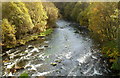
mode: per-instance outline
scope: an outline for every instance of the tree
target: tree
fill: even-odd
[[[65,3],[64,6],[64,17],[68,19],[69,20],[71,20],[71,15],[70,15],[72,12],[76,3],[74,2],[68,2],[70,3]]]
[[[4,4],[3,2],[3,7],[2,11],[3,15],[3,18],[7,18],[10,23],[14,25],[15,25],[17,32],[16,33],[16,37],[19,39],[25,34],[31,30],[32,30],[32,29],[34,26],[31,19],[29,14],[28,11],[28,10],[24,4],[25,3],[19,2],[5,2]]]
[[[114,40],[116,39],[116,31],[118,27],[117,22],[116,23],[115,19],[118,20],[116,19],[118,18],[113,19],[113,15],[115,12],[116,10],[117,12],[116,7],[117,9],[117,4],[115,3],[95,3],[91,4],[89,12],[89,17],[90,15],[89,20],[89,29],[94,32],[95,37],[97,34],[100,38],[99,37],[99,41]],[[96,38],[98,38],[97,36]]]
[[[44,7],[46,12],[47,12],[48,19],[47,22],[48,20],[48,25],[54,25],[56,20],[58,19],[58,10],[55,5],[51,2],[47,3],[48,2],[43,2],[45,3],[42,3]]]
[[[77,2],[75,5],[73,10],[72,11],[71,15],[72,19],[78,22],[80,21],[78,20],[82,18],[78,18],[80,13],[82,12],[87,8],[88,4],[89,3],[81,2]]]
[[[47,14],[43,7],[42,3],[40,2],[33,2],[35,3],[29,2],[31,3],[25,3],[27,8],[29,9],[29,13],[31,17],[32,21],[34,25],[34,30],[32,31],[36,32],[40,32],[38,33],[45,31],[48,17],[47,18]]]
[[[15,26],[10,24],[10,22],[8,22],[8,19],[3,19],[2,22],[2,40],[5,45],[9,45],[8,47],[11,47],[9,46],[15,44],[16,44],[16,39],[15,35],[16,31],[15,28],[16,30]]]

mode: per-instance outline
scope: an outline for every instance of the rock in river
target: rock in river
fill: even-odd
[[[44,45],[44,47],[48,47],[48,45]]]
[[[28,49],[31,49],[35,47],[31,45],[30,45],[29,44]]]
[[[61,59],[57,59],[57,60],[54,61],[60,63],[61,63],[62,60]]]
[[[44,43],[49,43],[49,41],[44,41]]]
[[[38,48],[40,50],[44,50],[46,48],[43,46]]]
[[[6,69],[7,67],[7,71],[8,69],[12,69],[15,65],[15,63],[14,63],[10,65],[7,65]]]
[[[56,63],[51,63],[52,66],[56,66],[58,64]]]
[[[39,52],[39,49],[37,48],[35,48],[30,51],[31,52]]]
[[[18,59],[15,64],[15,69],[19,69],[24,68],[28,61],[28,59],[20,58],[22,59]]]
[[[18,54],[16,55],[10,56],[10,59],[16,59],[21,57],[23,55]]]

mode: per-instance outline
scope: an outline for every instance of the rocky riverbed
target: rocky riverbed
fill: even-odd
[[[18,47],[14,49],[9,49],[11,50],[6,51],[6,53],[3,53],[3,75],[6,76],[17,76],[24,72],[26,72],[31,76],[73,76],[85,76],[102,75],[106,75],[110,73],[111,72],[108,68],[107,70],[108,63],[107,65],[106,61],[101,58],[102,56],[97,48],[94,47],[98,45],[93,44],[92,38],[91,40],[89,37],[90,36],[84,35],[85,31],[80,31],[75,28],[72,26],[72,22],[68,22],[63,20],[58,20],[56,23],[58,27],[55,30],[51,35],[45,38],[40,39],[36,41],[33,41],[28,44],[24,46]],[[42,44],[41,42],[42,39]]]

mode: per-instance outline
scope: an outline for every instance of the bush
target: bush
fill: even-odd
[[[15,26],[10,24],[10,22],[8,22],[8,19],[3,19],[2,24],[2,40],[5,45],[7,45],[7,47],[11,48],[9,47],[13,47],[10,45],[15,45],[16,43],[16,39],[15,35],[16,31],[15,28],[16,30]]]

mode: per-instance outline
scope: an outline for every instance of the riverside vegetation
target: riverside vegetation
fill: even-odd
[[[2,42],[0,45],[4,48],[2,49],[13,48],[17,46],[24,45],[28,42],[37,39],[42,36],[47,36],[53,31],[56,26],[55,23],[58,18],[58,17],[62,17],[64,19],[76,22],[80,25],[88,29],[89,29],[91,38],[93,38],[96,43],[101,45],[99,47],[101,51],[101,52],[104,56],[104,57],[108,59],[109,63],[110,63],[111,69],[116,70],[119,72],[120,70],[120,49],[119,51],[120,45],[120,39],[119,35],[120,31],[119,23],[120,18],[119,16],[120,12],[118,6],[120,6],[120,4],[116,2],[88,2],[90,3],[84,2],[68,2],[62,3],[42,2],[36,2],[32,3],[26,2],[4,2],[6,3],[2,3]]]
[[[119,3],[115,2],[94,2],[90,3],[82,2],[77,2],[73,3],[70,2],[66,3],[56,3],[57,6],[60,10],[61,14],[63,14],[63,17],[67,19],[67,20],[71,20],[77,22],[81,25],[86,27],[90,30],[90,34],[93,39],[98,43],[100,44],[101,50],[101,51],[106,58],[109,58],[109,62],[112,64],[111,68],[116,70],[120,70],[120,49],[119,51],[120,45],[120,37],[119,39],[120,25],[119,23],[120,17],[119,18],[120,13],[118,7],[119,5],[120,7],[120,1]],[[63,4],[62,5],[62,6],[59,5]]]
[[[51,32],[53,26],[54,28],[55,24],[55,21],[58,17],[58,10],[54,5],[53,3],[44,3],[38,2],[32,3],[16,2],[8,2],[6,3],[2,3],[2,31],[3,29],[2,34],[2,40],[4,47],[8,48],[12,48],[19,45],[24,44],[29,41],[36,39],[40,36],[41,36],[41,33],[45,33],[43,35],[46,35],[50,33],[47,33],[45,34],[46,30],[47,32]]]

